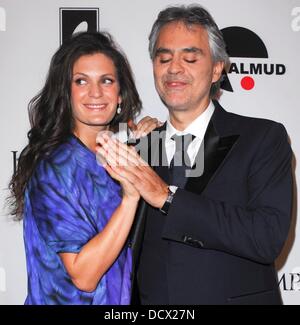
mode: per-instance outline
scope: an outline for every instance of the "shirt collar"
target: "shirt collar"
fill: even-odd
[[[167,120],[166,135],[166,141],[170,141],[171,137],[176,134],[179,135],[191,134],[200,139],[203,139],[205,133],[210,120],[214,112],[215,108],[211,100],[210,103],[206,110],[201,114],[183,131],[179,131],[171,124],[170,119]]]

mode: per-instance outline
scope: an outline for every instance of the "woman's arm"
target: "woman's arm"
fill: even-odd
[[[72,253],[61,253],[59,254],[67,271],[76,287],[83,291],[90,292],[94,291],[102,277],[114,262],[118,256],[124,245],[132,225],[138,202],[138,198],[130,198],[124,196],[123,200],[112,216],[110,220],[103,230],[89,241],[78,254]]]
[[[120,182],[123,192],[123,198],[120,205],[113,214],[110,220],[100,233],[87,242],[78,254],[70,253],[60,253],[60,256],[71,279],[75,286],[81,290],[89,292],[94,291],[102,277],[114,262],[120,253],[126,241],[132,225],[140,197],[139,193],[133,185],[125,178],[116,173],[108,164],[113,160],[108,154],[107,146],[104,139],[98,152],[104,159],[102,164],[111,177]]]

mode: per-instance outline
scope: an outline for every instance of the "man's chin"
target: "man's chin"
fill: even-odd
[[[172,112],[183,112],[188,111],[188,110],[187,106],[179,105],[165,105],[167,106],[169,111]]]

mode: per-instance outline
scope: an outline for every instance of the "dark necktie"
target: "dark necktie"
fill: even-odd
[[[176,147],[174,156],[170,164],[170,185],[174,185],[183,188],[187,182],[187,178],[186,174],[187,170],[191,169],[191,162],[188,155],[187,150],[190,144],[195,137],[190,134],[181,136],[175,135],[171,138],[175,141]]]

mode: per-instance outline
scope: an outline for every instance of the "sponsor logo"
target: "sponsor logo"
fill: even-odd
[[[300,291],[300,267],[297,267],[293,269],[291,273],[283,273],[279,280],[279,286],[282,291],[289,291],[291,292]]]
[[[62,44],[74,34],[74,33],[88,31],[99,31],[99,8],[60,8],[60,44]]]
[[[231,63],[227,74],[224,72],[224,78],[220,88],[230,92],[234,92],[234,90],[229,79],[237,76],[240,80],[240,85],[242,89],[249,91],[255,88],[256,84],[256,76],[264,75],[265,76],[280,76],[286,74],[286,68],[284,64],[272,62],[269,56],[268,50],[262,39],[254,32],[246,28],[234,26],[225,28],[222,31],[227,47],[227,51],[231,59]]]
[[[12,159],[13,163],[13,170],[14,174],[16,172],[17,164],[18,159],[17,156],[18,151],[11,151],[11,152],[13,156],[13,161]]]

